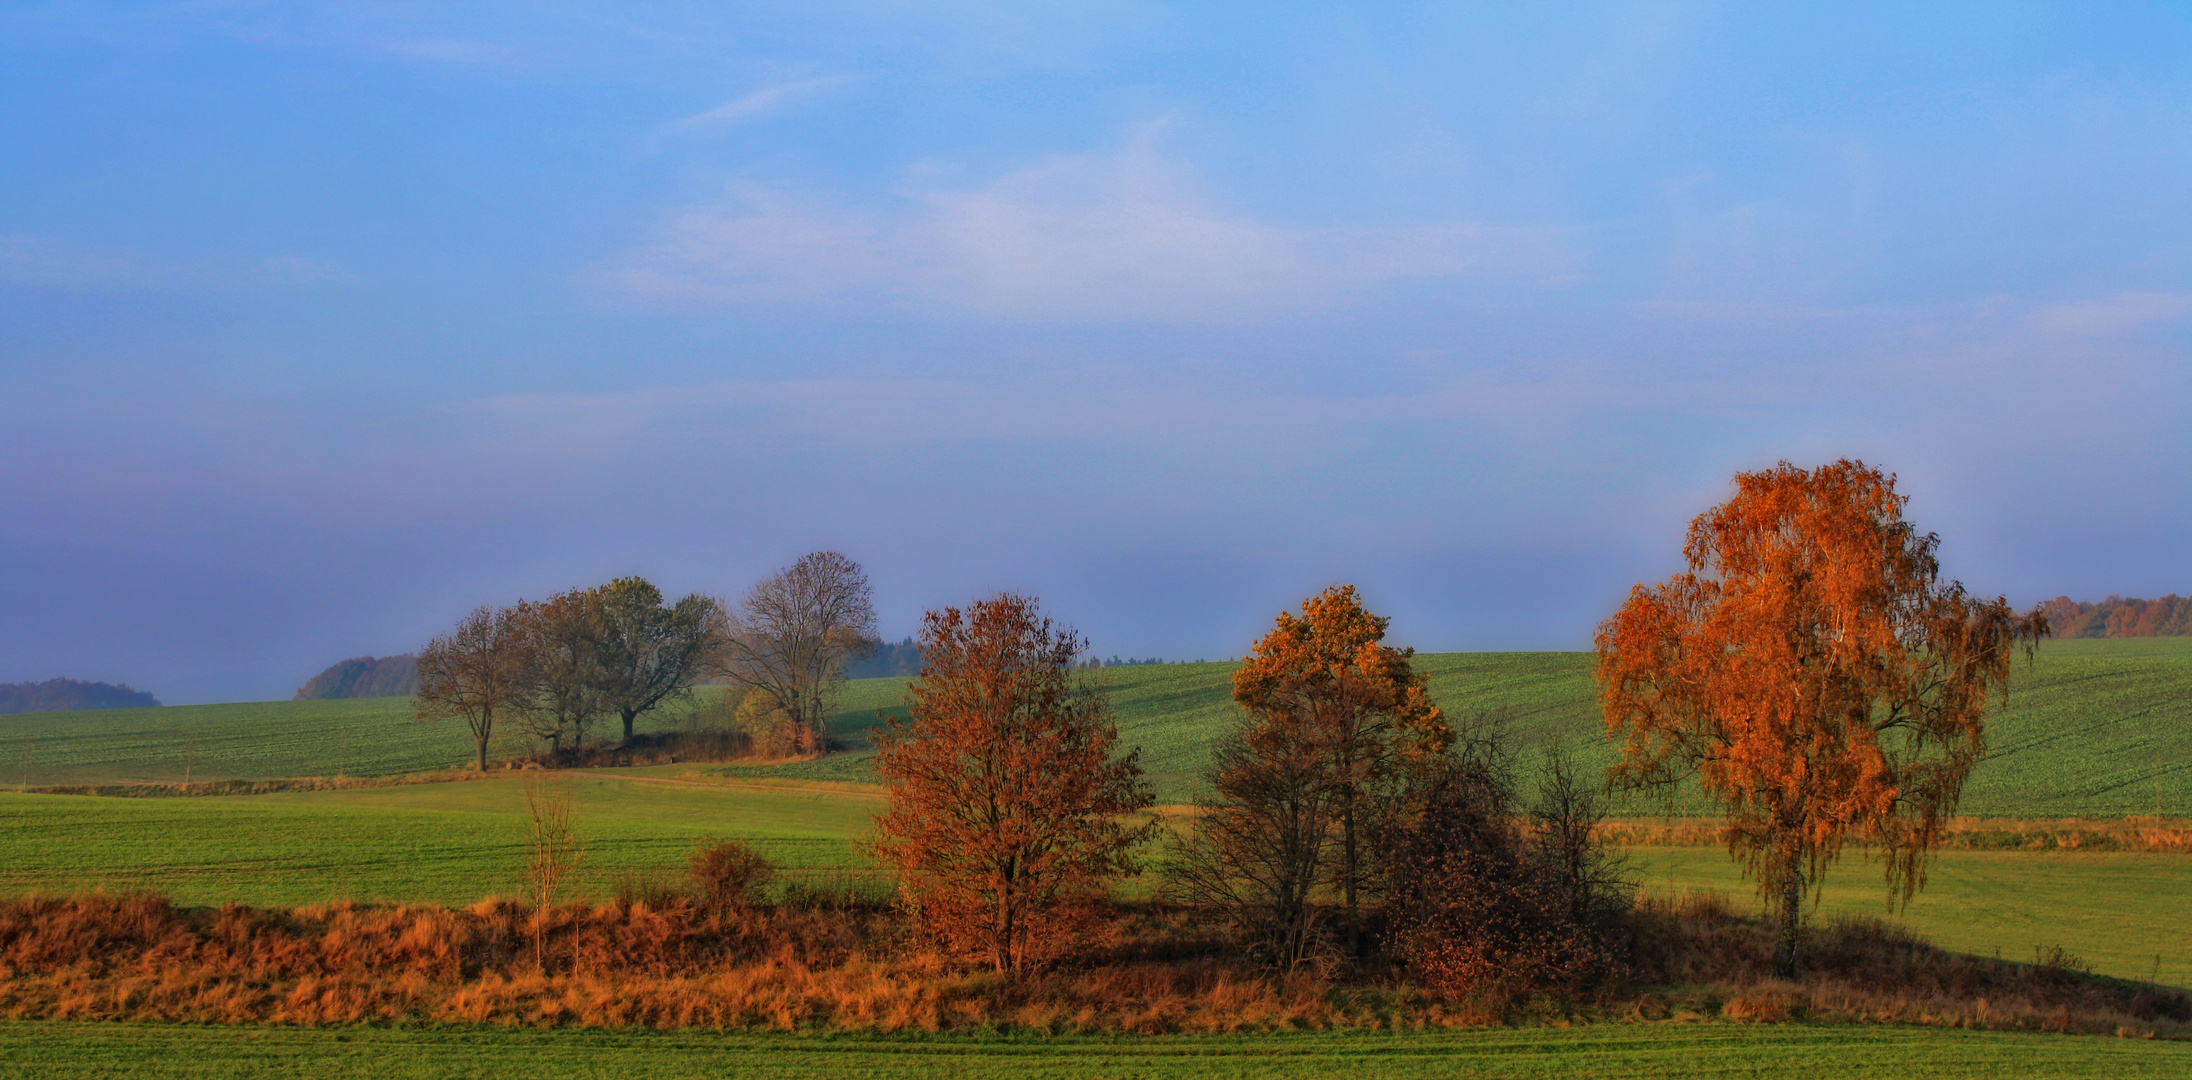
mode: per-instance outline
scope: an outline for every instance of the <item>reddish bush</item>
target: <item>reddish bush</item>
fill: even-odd
[[[708,838],[689,859],[689,874],[705,905],[712,910],[719,911],[748,908],[759,900],[760,891],[775,875],[775,866],[746,844],[738,841]]]

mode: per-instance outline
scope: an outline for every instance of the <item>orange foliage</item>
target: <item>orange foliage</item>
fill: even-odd
[[[1984,744],[1983,718],[1991,695],[2003,692],[2017,644],[2029,649],[2046,630],[2045,618],[1969,597],[1959,582],[1939,583],[1938,538],[1906,523],[1893,477],[1847,459],[1809,472],[1788,465],[1736,476],[1737,496],[1695,519],[1684,549],[1690,570],[1654,587],[1639,586],[1597,633],[1597,674],[1609,734],[1625,739],[1613,780],[1637,787],[1673,784],[1691,773],[1726,809],[1725,839],[1769,898],[1778,898],[1784,938],[1778,965],[1791,974],[1802,902],[1851,834],[1870,840],[1885,861],[1890,888],[1905,901],[1923,884],[1924,861]]]
[[[1104,695],[1073,673],[1072,662],[1083,647],[1078,636],[1041,615],[1033,598],[1005,594],[959,609],[927,612],[921,634],[922,674],[908,689],[910,719],[890,722],[879,735],[876,769],[889,788],[890,809],[878,819],[877,850],[900,874],[903,896],[927,933],[947,950],[1013,974],[1040,967],[1083,946],[1105,923],[1096,916],[1105,880],[1137,872],[1130,856],[1154,826],[1129,827],[1118,817],[1151,805],[1136,750],[1114,759],[1117,730]]]
[[[1412,651],[1382,644],[1389,620],[1366,611],[1352,586],[1335,586],[1303,602],[1300,618],[1282,610],[1272,631],[1258,641],[1233,678],[1233,698],[1252,717],[1242,736],[1247,754],[1239,756],[1241,768],[1309,755],[1338,831],[1339,863],[1332,874],[1342,893],[1351,945],[1360,956],[1367,944],[1361,932],[1360,893],[1369,880],[1367,821],[1375,788],[1393,778],[1404,762],[1427,760],[1445,752],[1455,736],[1425,692],[1425,679],[1411,667]],[[1230,779],[1221,773],[1216,786],[1226,790]]]

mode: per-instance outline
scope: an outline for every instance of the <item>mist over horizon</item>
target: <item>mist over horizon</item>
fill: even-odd
[[[2017,604],[2192,592],[2192,59],[2192,13],[2164,4],[2085,9],[1862,6],[1808,13],[1705,3],[1542,10],[1405,5],[1373,12],[1117,3],[915,11],[892,5],[277,6],[217,3],[22,5],[0,13],[0,144],[0,580],[0,683],[69,678],[143,686],[168,703],[285,699],[332,662],[414,651],[468,610],[629,575],[726,598],[811,550],[841,550],[868,569],[885,640],[914,633],[921,611],[1004,589],[1037,595],[1101,655],[1234,658],[1282,611],[1331,583],[1355,583],[1401,644],[1427,651],[1579,649],[1632,586],[1679,570],[1684,528],[1745,469],[1859,458],[1898,473],[1912,522],[1940,534],[1946,575]]]

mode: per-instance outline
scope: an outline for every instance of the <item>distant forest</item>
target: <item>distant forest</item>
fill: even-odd
[[[162,705],[151,693],[133,690],[129,686],[56,678],[40,683],[0,683],[0,714],[59,711],[72,711],[156,707]]]
[[[417,657],[413,654],[405,654],[378,658],[369,656],[347,659],[331,666],[315,676],[296,692],[293,700],[318,700],[352,698],[400,697],[415,694],[418,686]]]
[[[2040,605],[2049,622],[2052,636],[2058,638],[2124,638],[2192,635],[2192,599],[2169,594],[2157,600],[2127,599],[2113,594],[2098,603],[2077,602],[2061,596]]]
[[[921,667],[921,651],[910,636],[899,643],[887,643],[880,646],[867,656],[847,663],[845,671],[847,677],[855,679],[919,675]]]

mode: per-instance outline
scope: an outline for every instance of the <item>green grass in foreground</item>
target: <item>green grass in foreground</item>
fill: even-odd
[[[1972,774],[1962,810],[1981,817],[2059,817],[2146,814],[2192,816],[2192,638],[2048,642],[2035,665],[2017,669],[2009,705],[1989,719],[1991,753]],[[344,775],[376,776],[457,766],[469,760],[471,746],[461,724],[415,721],[409,699],[366,699],[0,716],[0,783],[48,784],[125,779],[154,780]],[[1535,762],[1534,748],[1558,741],[1592,768],[1611,762],[1615,749],[1603,739],[1588,653],[1459,653],[1422,655],[1435,698],[1453,715],[1504,710],[1524,766]],[[1097,674],[1111,686],[1125,746],[1139,746],[1160,802],[1191,799],[1211,739],[1233,721],[1228,663],[1115,668]],[[729,774],[873,782],[868,734],[880,709],[902,716],[903,678],[849,683],[834,722],[853,750],[812,763],[727,767]],[[644,717],[641,731],[672,730],[686,724],[689,708]]]
[[[1076,1038],[880,1037],[474,1028],[235,1028],[0,1021],[0,1073],[58,1080],[192,1080],[237,1077],[356,1077],[386,1080],[524,1075],[538,1080],[830,1076],[850,1080],[997,1075],[1055,1078],[1276,1078],[1345,1075],[1360,1080],[1445,1077],[1532,1078],[1587,1076],[1599,1080],[1651,1077],[1972,1078],[2027,1076],[2124,1080],[2192,1075],[2192,1044],[1940,1029],[1665,1024],[1395,1033],[1294,1033],[1258,1036]]]

